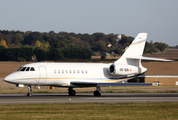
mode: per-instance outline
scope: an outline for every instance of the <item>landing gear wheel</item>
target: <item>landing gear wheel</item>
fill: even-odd
[[[72,89],[74,88],[70,87],[69,86],[68,92],[69,96],[75,96],[76,95],[76,91]]]
[[[76,91],[75,90],[71,90],[68,92],[69,96],[75,96],[76,95]]]
[[[96,92],[95,90],[93,94],[95,95],[93,96],[101,96],[101,93],[100,92],[96,90]]]
[[[93,94],[95,95],[93,96],[101,96],[102,92],[100,86],[96,86],[97,90],[95,90]]]
[[[27,96],[30,97],[33,95],[31,93],[27,93]]]

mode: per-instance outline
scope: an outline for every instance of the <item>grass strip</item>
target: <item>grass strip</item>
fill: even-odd
[[[50,104],[22,104],[18,105],[14,104],[8,105],[0,105],[0,119],[5,119],[9,120],[14,119],[20,120],[27,119],[25,120],[32,119],[48,119],[53,120],[53,119],[74,120],[89,120],[87,119],[94,120],[122,119],[139,120],[137,119],[152,120],[159,120],[157,119],[163,120],[178,119],[178,106],[177,108],[178,104],[177,102],[172,102],[168,103],[117,103],[113,104],[103,103],[72,103]]]

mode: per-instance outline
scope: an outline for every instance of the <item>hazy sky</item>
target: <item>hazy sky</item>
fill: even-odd
[[[57,33],[61,31],[79,33],[87,33],[92,34],[96,32],[102,32],[106,34],[112,33],[117,34],[124,34],[127,36],[137,37],[135,36],[140,32],[148,32],[148,41],[153,40],[153,42],[162,42],[166,43],[171,46],[178,45],[178,0],[0,0],[0,30],[10,30],[31,31],[48,32],[52,30]]]

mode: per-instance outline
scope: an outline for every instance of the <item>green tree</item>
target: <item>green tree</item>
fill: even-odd
[[[15,50],[16,52],[17,57],[16,60],[19,58],[23,58],[27,61],[31,61],[32,59],[33,54],[34,56],[34,52],[33,48],[13,48],[14,52]]]
[[[84,33],[86,34],[81,35],[81,40],[89,43],[91,47],[92,44],[93,46],[94,41],[93,37],[91,35]]]
[[[150,42],[149,48],[150,46],[150,53],[155,53],[159,51],[155,46],[152,40]]]
[[[144,53],[150,53],[150,46],[148,42],[145,43]]]
[[[32,32],[30,33],[25,36],[23,44],[29,44],[30,45],[35,44],[35,41],[39,40],[40,42],[43,41],[43,37],[41,33],[39,32]]]
[[[0,49],[5,49],[5,47],[4,46],[0,46]]]
[[[74,45],[75,47],[80,48],[90,48],[90,46],[88,42],[82,41],[78,38],[74,38],[74,39],[70,41],[69,46]],[[72,46],[72,47],[73,47],[74,46]]]
[[[95,42],[92,48],[92,50],[97,51],[99,51],[103,52],[107,51],[107,47],[105,42],[101,41],[96,41],[98,42]]]
[[[65,58],[80,59],[91,59],[92,54],[93,56],[93,51],[90,49],[89,49],[85,48],[87,49],[83,48],[84,49],[76,48],[67,48],[63,49],[64,56]]]
[[[12,38],[13,38],[13,43],[17,44],[23,42],[24,39],[23,34],[19,33],[15,33],[17,34],[14,34]]]
[[[67,46],[65,42],[64,41],[60,41],[56,43],[54,43],[52,47],[55,48],[66,48]]]
[[[157,49],[160,49],[158,50],[162,52],[169,46],[167,44],[160,42],[155,42],[154,44]]]
[[[112,45],[115,45],[116,41],[116,37],[114,36],[112,36],[108,39]]]
[[[105,39],[105,34],[103,33],[95,33],[91,36],[94,37],[95,40],[97,41],[103,39]]]
[[[41,48],[37,47],[38,48],[35,48],[34,52],[36,56],[38,61],[42,61],[46,60],[47,53],[46,50],[45,50]]]
[[[63,54],[60,49],[54,48],[50,48],[48,52],[48,60],[51,60],[56,61],[62,59],[63,59]]]
[[[123,54],[123,50],[119,48],[118,48],[114,50],[115,53],[119,55],[122,55]]]

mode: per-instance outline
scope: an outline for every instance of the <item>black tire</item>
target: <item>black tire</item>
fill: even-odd
[[[33,95],[31,93],[27,93],[27,96],[30,97]]]
[[[96,90],[95,92],[94,90],[94,96],[101,96],[100,92]]]
[[[76,91],[75,90],[71,90],[68,92],[69,96],[75,96],[76,95]]]

